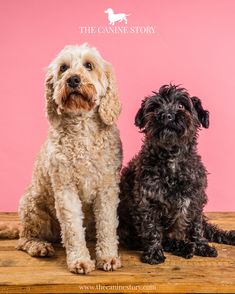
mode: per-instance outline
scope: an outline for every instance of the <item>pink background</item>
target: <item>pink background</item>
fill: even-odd
[[[1,55],[0,72],[0,161],[1,165],[0,172],[0,211],[13,211],[17,209],[19,198],[30,181],[33,163],[37,153],[47,133],[48,126],[44,113],[43,83],[45,74],[44,69],[65,44],[79,44],[85,41],[98,48],[104,58],[112,63],[116,72],[123,109],[119,122],[119,126],[124,147],[124,164],[137,152],[141,144],[141,137],[133,123],[135,114],[143,97],[163,84],[171,82],[180,83],[188,89],[191,94],[202,98],[205,107],[211,111],[211,127],[201,132],[199,142],[199,150],[210,174],[208,191],[209,203],[206,208],[209,211],[235,210],[234,184],[235,148],[234,132],[235,128],[235,96],[235,0],[196,0],[192,1],[174,0],[144,0],[115,1],[109,0],[63,0],[53,0],[41,1],[29,0],[13,1],[0,1],[0,30],[1,42],[0,51]],[[154,35],[86,35],[80,34],[79,26],[108,26],[107,17],[103,11],[109,7],[113,8],[115,12],[123,12],[132,14],[128,17],[128,25],[155,25],[158,32]]]

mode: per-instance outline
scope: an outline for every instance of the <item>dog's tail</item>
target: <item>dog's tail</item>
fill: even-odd
[[[9,223],[4,222],[0,222],[0,239],[15,239],[19,238],[19,234],[20,232],[21,226],[19,222],[7,222]]]
[[[208,241],[218,243],[231,245],[235,245],[235,230],[225,230],[221,229],[216,225],[209,223],[206,217],[205,216],[203,220],[204,230],[204,236]]]

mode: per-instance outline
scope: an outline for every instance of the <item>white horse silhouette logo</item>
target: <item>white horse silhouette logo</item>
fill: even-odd
[[[120,22],[125,21],[125,24],[127,24],[127,18],[125,18],[131,14],[128,15],[124,13],[120,13],[116,14],[114,13],[113,9],[109,8],[108,9],[104,11],[107,15],[108,13],[108,17],[109,23],[110,25],[114,25],[115,23],[115,22],[119,21]]]

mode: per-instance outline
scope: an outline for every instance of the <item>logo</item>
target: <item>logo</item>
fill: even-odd
[[[80,26],[79,29],[81,34],[156,34],[156,27],[152,25],[128,25],[128,17],[133,14],[119,13],[114,13],[114,11],[112,8],[108,8],[102,12],[106,14],[107,14],[108,22],[109,22],[109,26],[90,26],[92,25],[84,26]],[[104,14],[103,15],[104,18]]]
[[[109,22],[110,25],[114,25],[116,21],[120,22],[125,21],[125,24],[127,24],[127,16],[131,15],[129,14],[121,13],[115,14],[112,8],[108,8],[108,9],[103,12],[107,14],[108,14],[108,18]]]

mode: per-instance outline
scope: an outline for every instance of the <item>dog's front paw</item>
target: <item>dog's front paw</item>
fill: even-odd
[[[156,247],[152,247],[154,248],[151,248],[146,251],[144,251],[141,257],[141,261],[145,263],[154,264],[159,264],[164,262],[165,261],[165,257],[162,248]]]
[[[77,259],[76,261],[72,262],[68,265],[70,272],[77,274],[87,274],[92,271],[95,270],[95,262],[93,260],[87,259]]]
[[[116,257],[109,256],[105,257],[98,257],[97,260],[97,268],[102,269],[105,271],[112,271],[116,270],[121,267],[121,262],[119,257]]]

